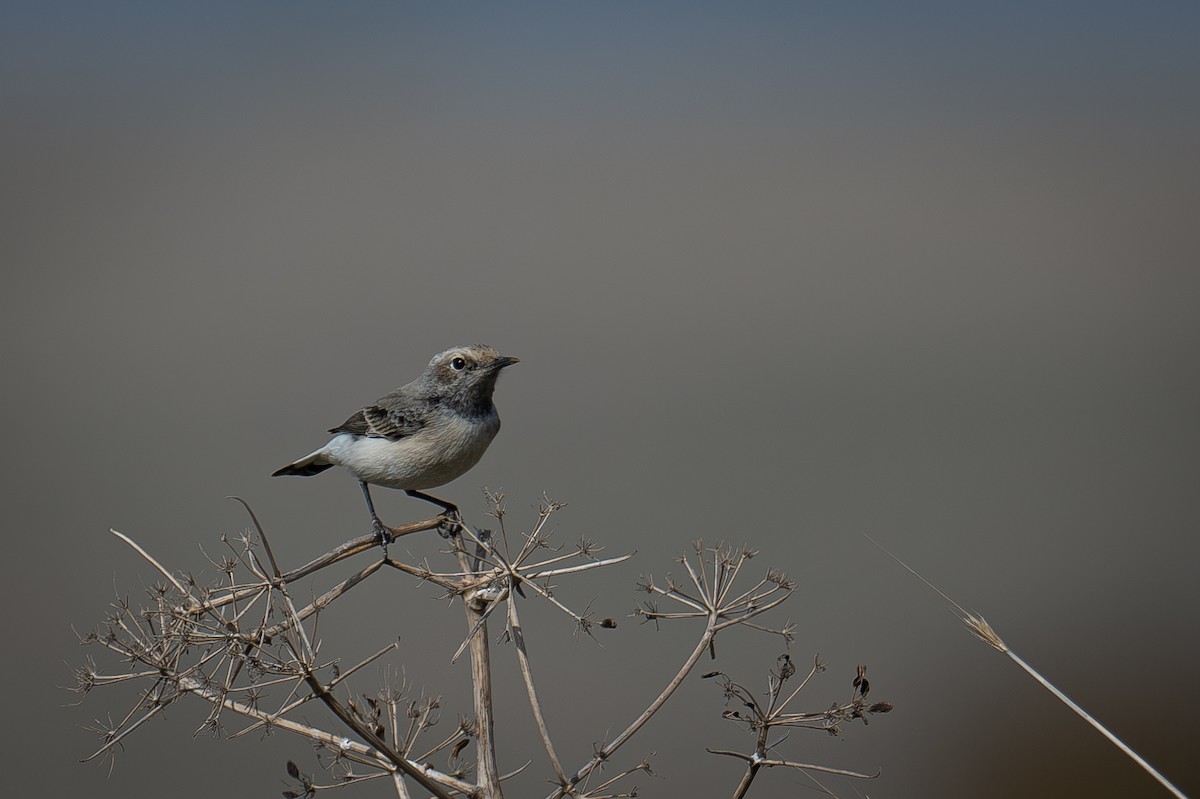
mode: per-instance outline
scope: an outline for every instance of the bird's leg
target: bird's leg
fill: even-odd
[[[365,482],[360,481],[360,485],[372,520],[372,526],[375,533],[380,539],[384,557],[387,558],[387,546],[394,539],[388,527],[379,519],[374,507],[368,484]]]
[[[457,506],[446,501],[417,490],[406,490],[405,492],[408,496],[426,501],[436,505],[442,508],[447,519],[445,526],[448,529],[442,534],[446,537],[453,535],[458,529],[461,523],[461,516]]]
[[[405,492],[408,496],[424,500],[433,504],[437,505],[445,510],[448,515],[458,515],[458,507],[454,504],[417,490],[406,490]]]

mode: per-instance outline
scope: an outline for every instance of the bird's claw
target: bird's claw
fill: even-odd
[[[380,543],[383,553],[384,558],[387,559],[387,549],[389,544],[396,539],[391,530],[378,519],[374,519],[372,525],[373,530]]]
[[[437,528],[439,535],[447,540],[460,533],[463,527],[461,516],[457,510],[446,510],[439,518],[439,522]]]

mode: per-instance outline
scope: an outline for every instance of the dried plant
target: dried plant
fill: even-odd
[[[866,699],[870,689],[865,666],[859,665],[852,686],[852,696],[848,702],[834,704],[825,710],[811,711],[796,711],[788,708],[817,673],[824,672],[826,666],[816,658],[811,669],[795,688],[785,693],[785,687],[797,672],[789,654],[784,653],[777,660],[778,670],[769,672],[765,700],[761,701],[748,689],[720,671],[709,672],[703,677],[718,679],[724,690],[727,708],[721,717],[743,724],[755,738],[754,750],[748,754],[728,750],[708,748],[710,753],[734,757],[748,763],[743,776],[733,795],[737,799],[744,796],[760,770],[764,768],[783,767],[806,772],[817,772],[867,779],[878,776],[840,769],[770,757],[780,740],[772,740],[773,732],[782,729],[817,729],[835,735],[840,734],[843,723],[858,720],[867,725],[871,715],[890,712],[893,708],[891,703],[884,701],[867,704]]]
[[[600,780],[601,770],[671,697],[707,650],[714,655],[717,633],[739,625],[793,639],[793,625],[771,628],[755,620],[790,597],[796,585],[774,568],[744,590],[735,586],[754,551],[695,543],[693,556],[681,559],[687,583],[643,577],[640,587],[652,596],[633,615],[656,624],[696,618],[705,624],[695,648],[658,696],[617,736],[595,748],[579,768],[567,769],[553,741],[539,698],[520,614],[520,600],[545,602],[568,616],[583,635],[617,627],[617,622],[574,610],[558,598],[553,582],[626,561],[629,555],[600,559],[598,546],[585,540],[572,547],[551,547],[549,520],[562,504],[544,500],[529,531],[509,535],[503,495],[487,494],[499,532],[472,527],[445,515],[390,529],[395,537],[438,530],[448,543],[452,567],[439,569],[382,555],[300,606],[288,586],[355,556],[379,550],[379,538],[372,533],[348,541],[297,569],[282,570],[260,523],[245,502],[255,533],[222,537],[225,554],[209,561],[219,576],[211,585],[170,571],[129,537],[113,531],[162,576],[148,591],[148,603],[137,609],[124,597],[114,602],[103,623],[81,640],[109,651],[125,665],[116,673],[103,673],[91,658],[76,672],[78,692],[129,681],[142,687],[133,706],[117,720],[94,725],[102,744],[87,760],[114,756],[130,735],[184,696],[197,697],[210,707],[197,732],[237,738],[253,733],[289,732],[311,740],[327,777],[314,777],[289,760],[286,769],[293,786],[283,796],[294,799],[370,781],[386,780],[401,799],[413,796],[502,798],[502,783],[529,765],[503,774],[496,759],[489,623],[502,623],[513,648],[554,787],[547,798],[603,799],[636,795],[636,787],[618,788],[630,775],[651,770],[648,757]],[[374,694],[355,693],[348,684],[352,677],[399,647],[392,642],[347,668],[322,652],[317,621],[357,586],[379,574],[398,572],[436,586],[462,602],[466,633],[451,661],[470,653],[473,713],[444,734],[433,732],[441,720],[441,698],[414,694],[404,681],[393,678]],[[883,710],[865,705],[866,677],[849,703],[813,716],[785,710],[800,688],[782,700],[780,692],[790,673],[772,674],[767,705],[760,705],[739,685],[726,679],[726,694],[749,700],[759,740],[753,756],[720,751],[751,763],[734,796],[742,796],[760,767],[783,766],[858,776],[866,775],[766,759],[773,727],[831,725]],[[316,702],[333,714],[333,727],[317,727],[301,714]]]
[[[1004,642],[999,635],[983,617],[967,610],[897,556],[867,535],[868,540],[938,595],[956,611],[968,631],[980,641],[1005,655],[1059,701],[1100,733],[1123,754],[1135,763],[1177,799],[1187,799],[1184,793],[1131,747],[1023,659]]]

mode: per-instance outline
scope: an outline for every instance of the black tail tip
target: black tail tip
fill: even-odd
[[[302,465],[290,464],[279,469],[272,473],[271,477],[288,476],[313,476],[322,472],[332,467],[332,464],[324,464],[310,463]]]

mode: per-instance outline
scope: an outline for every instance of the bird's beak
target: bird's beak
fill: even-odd
[[[497,358],[488,364],[488,370],[497,370],[514,364],[519,363],[519,359],[515,357],[505,356]]]

